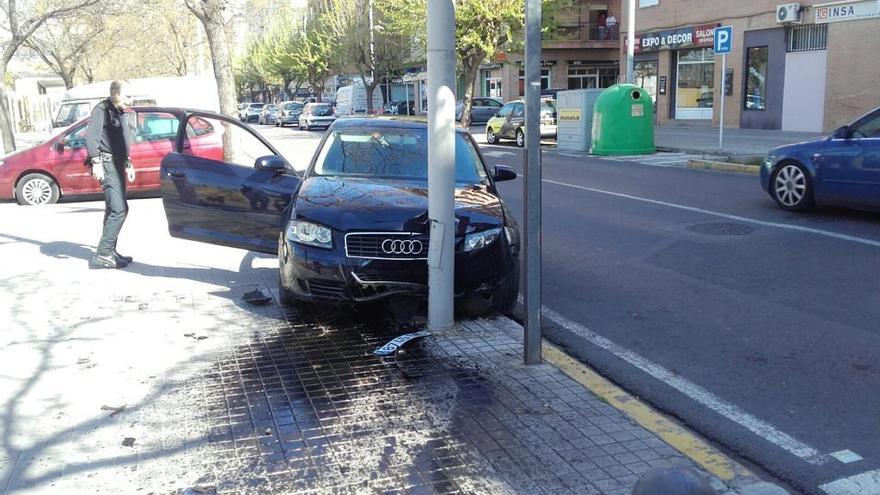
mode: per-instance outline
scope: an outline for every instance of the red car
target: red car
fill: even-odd
[[[16,199],[21,205],[34,205],[55,203],[59,198],[85,195],[96,195],[102,192],[100,184],[91,177],[89,168],[86,163],[85,135],[89,120],[85,119],[74,124],[60,134],[35,147],[0,158],[0,199]],[[130,153],[131,159],[136,171],[136,180],[127,186],[130,192],[159,192],[160,184],[159,169],[162,159],[175,148],[179,118],[170,113],[148,108],[134,108],[135,118],[130,118],[129,122],[136,122]],[[189,121],[184,149],[201,150],[202,154],[215,155],[222,158],[222,132],[217,132],[211,124],[202,119],[194,118]]]

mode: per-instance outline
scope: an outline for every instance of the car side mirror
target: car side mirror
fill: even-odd
[[[495,165],[494,169],[493,178],[495,182],[514,180],[518,177],[517,172],[512,168],[507,166],[501,165]]]
[[[64,152],[65,148],[65,144],[67,143],[67,139],[66,138],[62,138],[57,141],[54,145],[54,150],[59,153]]]
[[[277,155],[268,155],[256,159],[254,167],[256,170],[269,171],[277,173],[282,173],[286,171],[286,163],[284,159]]]
[[[834,131],[833,136],[834,139],[848,139],[850,132],[849,126],[844,125]]]

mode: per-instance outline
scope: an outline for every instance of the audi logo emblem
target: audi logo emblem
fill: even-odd
[[[423,248],[423,243],[419,240],[403,240],[387,239],[382,242],[381,247],[382,251],[386,254],[405,255],[416,255],[421,253]]]

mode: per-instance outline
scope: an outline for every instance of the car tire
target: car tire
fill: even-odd
[[[524,133],[522,129],[517,129],[515,137],[515,141],[517,146],[521,148],[525,147],[525,138]]]
[[[489,127],[487,127],[486,134],[486,140],[488,144],[495,144],[498,142],[498,138],[494,131],[494,130]]]
[[[54,179],[42,173],[31,173],[23,177],[18,183],[16,187],[16,199],[20,205],[35,205],[50,204],[54,203],[58,200],[60,193],[58,186]]]
[[[772,196],[780,208],[789,211],[801,212],[809,210],[815,205],[811,178],[809,172],[799,163],[790,161],[781,163],[771,178],[769,186]]]
[[[519,270],[519,265],[517,260],[516,266],[511,275],[496,291],[492,297],[492,309],[499,314],[509,314],[512,310],[517,301],[519,293],[519,285],[520,281]]]

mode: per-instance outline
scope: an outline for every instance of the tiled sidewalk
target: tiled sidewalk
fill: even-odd
[[[102,210],[96,202],[33,208],[0,203],[0,255],[3,265],[0,286],[6,295],[0,305],[0,493],[196,493],[195,488],[218,493],[423,493],[626,494],[649,467],[693,463],[550,365],[522,366],[520,327],[506,318],[460,322],[452,331],[413,342],[392,358],[376,358],[371,351],[405,330],[372,311],[348,314],[313,311],[302,315],[274,304],[249,307],[240,297],[256,284],[267,290],[277,283],[277,261],[271,257],[168,238],[159,200],[134,200],[120,250],[135,257],[136,263],[123,271],[88,271],[85,263],[96,238]]]

